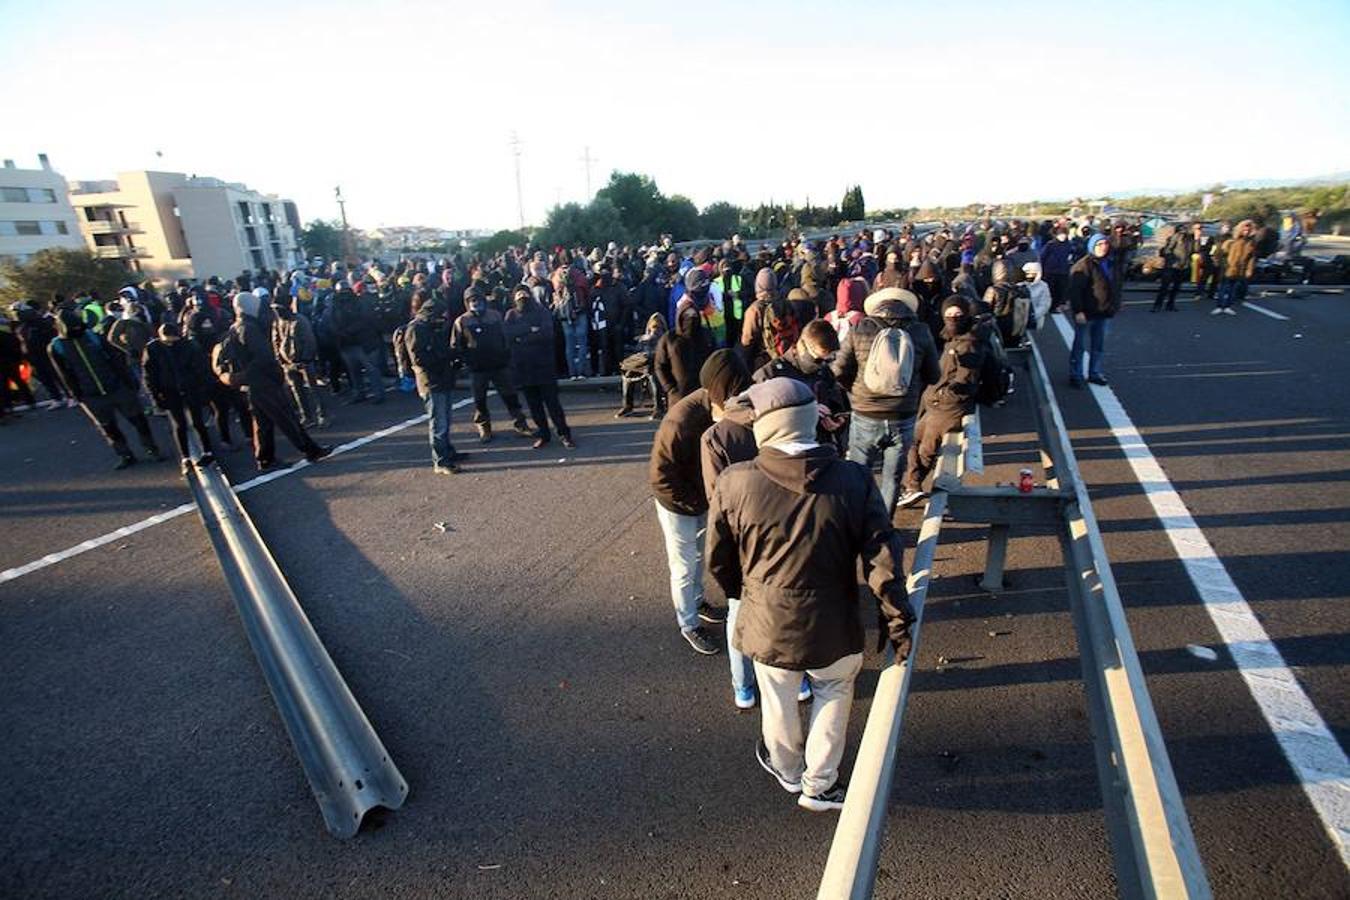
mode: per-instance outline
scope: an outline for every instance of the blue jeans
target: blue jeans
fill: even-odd
[[[916,416],[905,419],[875,419],[855,412],[851,418],[847,459],[871,468],[878,454],[882,457],[882,473],[881,492],[888,512],[893,514],[898,496],[906,458],[913,440]]]
[[[1223,279],[1220,284],[1216,299],[1217,308],[1227,308],[1244,301],[1247,293],[1248,283],[1246,278]]]
[[[654,500],[664,538],[670,573],[671,596],[679,626],[683,632],[699,627],[698,609],[703,601],[703,580],[704,546],[706,531],[706,514],[695,516],[682,515],[666,509]]]
[[[740,602],[738,598],[727,597],[728,608],[726,624],[726,631],[730,669],[733,688],[737,690],[754,687],[756,683],[752,659],[742,654],[734,645],[734,637]]]
[[[1088,377],[1104,378],[1103,364],[1105,354],[1104,345],[1110,319],[1104,318],[1095,318],[1083,323],[1074,322],[1074,337],[1070,354],[1070,378],[1078,380],[1082,379],[1082,359],[1086,348],[1089,353]]]
[[[562,321],[569,377],[588,375],[589,369],[588,320],[583,317],[579,317],[570,322]]]
[[[450,440],[452,399],[450,391],[428,393],[423,399],[425,410],[429,417],[428,426],[434,465],[448,466],[457,454]]]

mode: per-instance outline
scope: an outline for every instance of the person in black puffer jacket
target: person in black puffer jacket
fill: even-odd
[[[654,366],[657,377],[672,407],[684,397],[698,389],[700,370],[714,349],[710,338],[697,311],[690,307],[680,313],[675,330],[663,336],[657,347],[654,360]]]
[[[842,342],[833,370],[838,382],[848,393],[852,409],[847,458],[870,468],[879,456],[882,461],[881,492],[888,511],[893,512],[907,455],[912,441],[923,391],[939,377],[938,354],[930,327],[918,318],[919,298],[903,288],[888,288],[871,294],[864,303],[865,319],[851,329]],[[865,374],[873,346],[879,334],[886,328],[896,328],[908,335],[913,350],[913,368],[909,385],[903,394],[880,394],[868,387]]]
[[[533,449],[541,449],[550,443],[549,416],[563,445],[570,449],[576,447],[560,401],[553,360],[553,315],[534,296],[529,286],[518,285],[513,296],[513,305],[504,318],[504,329],[511,353],[511,369],[514,382],[523,392],[536,428]]]
[[[515,431],[523,436],[532,436],[510,375],[510,349],[507,342],[503,317],[489,306],[486,289],[480,281],[465,291],[466,312],[454,320],[449,343],[470,370],[475,411],[473,419],[483,444],[489,442],[492,436],[490,413],[487,400],[489,386],[495,387],[514,423]]]
[[[159,326],[156,339],[150,341],[144,348],[142,362],[146,388],[158,407],[166,412],[173,423],[173,436],[185,471],[192,457],[188,437],[189,422],[196,433],[202,452],[196,463],[204,466],[213,460],[211,441],[205,425],[205,407],[209,404],[211,384],[214,379],[206,353],[191,339],[184,339],[177,323],[167,322]]]
[[[404,330],[404,342],[415,374],[417,390],[424,403],[428,418],[429,439],[433,457],[433,470],[437,475],[459,472],[458,462],[465,454],[456,451],[450,439],[452,402],[451,395],[455,385],[455,351],[450,347],[449,328],[444,307],[424,290],[419,289],[412,295],[411,306],[414,316]]]
[[[383,402],[383,384],[380,369],[379,353],[381,338],[374,309],[369,299],[365,296],[363,282],[358,282],[354,289],[341,285],[333,299],[334,323],[341,355],[351,383],[352,397],[350,402],[358,403],[370,398],[375,405]],[[363,374],[365,382],[364,393],[362,389]]]

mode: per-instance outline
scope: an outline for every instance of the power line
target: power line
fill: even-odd
[[[519,228],[523,233],[525,226],[525,221],[523,211],[523,197],[521,183],[520,159],[521,155],[521,143],[516,132],[512,130],[510,144],[514,159]]]
[[[590,155],[589,147],[587,146],[581,159],[585,167],[586,201],[589,202],[592,196],[591,167],[593,162],[598,162],[598,160]]]

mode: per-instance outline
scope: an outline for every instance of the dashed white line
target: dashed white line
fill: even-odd
[[[136,533],[179,517],[194,510],[196,504],[188,503],[161,512],[94,538],[90,538],[64,550],[51,553],[36,560],[0,572],[0,584],[28,575]],[[354,450],[427,421],[428,416],[424,413],[353,440],[334,448],[333,456]],[[288,467],[260,475],[235,486],[235,492],[248,491],[307,468],[312,463],[302,460]],[[459,409],[472,402],[472,398],[464,398],[452,404],[452,409]]]
[[[1350,869],[1350,761],[1272,641],[1121,404],[1113,389],[1091,384],[1091,392],[1195,588],[1198,595],[1327,833],[1331,836],[1344,865]],[[1067,346],[1072,344],[1073,330],[1063,316],[1053,316],[1056,327]]]

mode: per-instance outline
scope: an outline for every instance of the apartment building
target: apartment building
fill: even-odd
[[[136,171],[119,173],[115,181],[74,182],[70,197],[79,214],[81,229],[90,248],[101,257],[119,259],[131,271],[166,280],[182,278],[232,277],[245,270],[278,269],[294,266],[302,257],[298,244],[299,214],[293,202],[218,179],[166,172]]]
[[[68,198],[66,180],[53,170],[46,155],[39,154],[39,169],[19,169],[13,160],[5,159],[0,170],[0,257],[24,262],[36,252],[52,247],[81,248],[84,243],[74,210]]]

